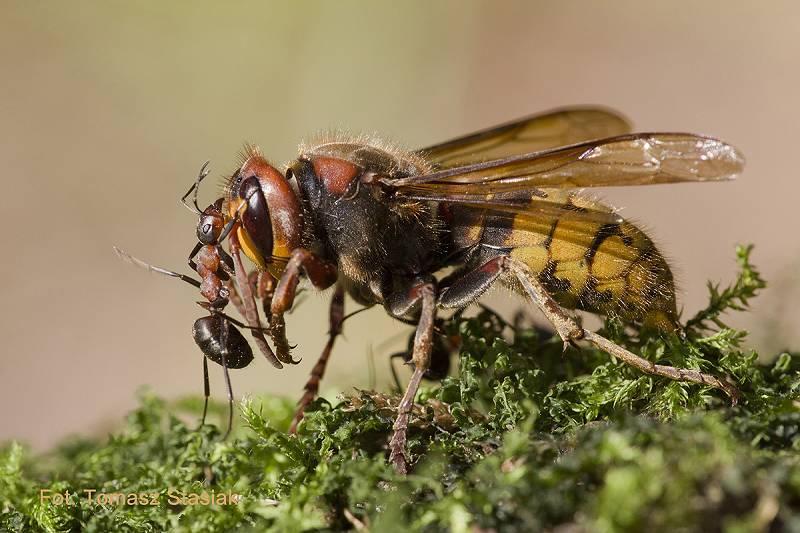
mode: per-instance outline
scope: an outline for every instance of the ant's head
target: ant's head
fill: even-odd
[[[220,198],[206,208],[205,210],[201,211],[197,201],[200,183],[209,175],[209,162],[206,162],[202,167],[194,183],[181,199],[181,203],[191,211],[199,216],[197,228],[197,237],[200,242],[205,245],[213,245],[218,244],[226,222],[223,213],[223,207],[224,199]],[[187,199],[192,194],[192,204],[187,203]]]
[[[200,214],[196,231],[198,240],[205,245],[213,245],[218,244],[225,225],[225,220],[222,210],[224,199],[220,198],[203,210]]]

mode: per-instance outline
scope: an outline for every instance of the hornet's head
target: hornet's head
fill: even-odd
[[[275,277],[279,277],[293,250],[301,245],[303,227],[301,207],[297,195],[284,175],[265,160],[258,149],[251,147],[246,147],[242,165],[229,179],[225,189],[227,216],[234,218],[238,215],[241,223],[236,230],[239,241],[243,251],[260,269],[270,271]]]

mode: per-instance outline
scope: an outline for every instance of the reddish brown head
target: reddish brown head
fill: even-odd
[[[207,207],[200,215],[196,231],[198,240],[205,245],[212,245],[217,244],[222,233],[225,223],[224,215],[222,211],[223,203],[223,199],[221,198]]]
[[[293,250],[301,245],[301,239],[303,230],[301,208],[298,198],[283,174],[268,163],[256,148],[246,148],[243,165],[232,175],[226,188],[228,215],[234,218],[238,211],[241,223],[236,231],[242,248],[247,256],[262,269],[267,269],[278,278]]]

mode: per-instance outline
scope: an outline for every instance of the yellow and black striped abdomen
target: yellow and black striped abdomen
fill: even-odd
[[[506,249],[511,257],[527,264],[548,292],[563,306],[613,316],[665,330],[675,330],[677,318],[673,278],[668,265],[649,237],[635,225],[615,216],[610,208],[595,201],[561,191],[546,191],[546,197],[560,207],[563,213],[520,212],[500,215],[486,213],[483,219],[484,228],[480,243],[495,249]],[[508,285],[518,289],[517,284],[508,277]]]

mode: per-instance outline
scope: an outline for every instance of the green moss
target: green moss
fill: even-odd
[[[0,530],[92,531],[337,530],[365,526],[372,530],[529,531],[571,525],[595,531],[691,530],[800,530],[800,353],[781,353],[763,365],[755,352],[745,349],[745,333],[727,327],[721,319],[725,310],[742,310],[764,284],[749,262],[749,248],[739,248],[740,277],[727,289],[712,286],[709,307],[687,322],[687,339],[640,336],[612,319],[604,325],[604,335],[650,359],[728,376],[739,384],[743,397],[735,408],[718,390],[643,375],[590,348],[562,352],[561,342],[530,330],[515,330],[489,311],[448,324],[461,333],[463,343],[458,374],[421,392],[408,442],[416,463],[409,477],[397,477],[385,462],[385,445],[391,428],[397,396],[363,390],[335,405],[317,399],[296,437],[286,436],[293,403],[272,398],[241,404],[246,427],[225,443],[214,426],[197,431],[186,426],[164,402],[145,394],[140,408],[128,416],[125,428],[105,442],[71,441],[45,457],[33,457],[13,443],[0,454]],[[169,491],[239,493],[243,500],[234,506],[170,504]],[[95,505],[80,492],[87,487],[105,493],[156,493],[155,505]],[[40,502],[40,489],[78,493],[71,506]]]

